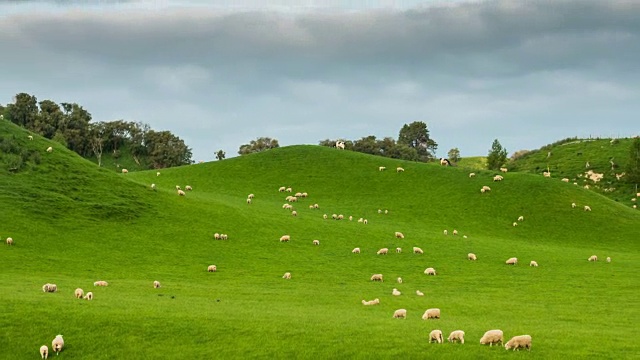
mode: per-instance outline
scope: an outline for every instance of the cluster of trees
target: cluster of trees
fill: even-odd
[[[279,147],[278,139],[273,139],[269,137],[260,137],[255,140],[251,140],[250,143],[241,145],[238,152],[239,155],[245,155],[260,152]]]
[[[120,149],[126,147],[139,165],[147,164],[148,168],[162,168],[189,164],[193,163],[191,149],[178,137],[168,131],[153,131],[149,125],[139,122],[128,122],[121,120],[106,122],[91,122],[92,118],[90,113],[81,106],[74,103],[63,103],[57,104],[49,99],[38,102],[35,96],[25,93],[20,93],[15,96],[15,102],[4,107],[0,105],[0,113],[6,119],[29,130],[60,143],[84,157],[95,156],[101,167],[103,153],[112,153],[115,158],[120,157]]]

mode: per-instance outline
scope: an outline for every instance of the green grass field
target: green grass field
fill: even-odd
[[[539,175],[508,172],[502,182],[492,183],[493,172],[479,170],[473,179],[464,168],[407,162],[318,146],[291,146],[226,160],[169,169],[120,174],[106,170],[39,136],[29,142],[26,131],[0,120],[0,137],[14,142],[20,148],[41,151],[41,160],[15,172],[7,171],[6,157],[0,152],[0,311],[1,359],[38,359],[38,348],[62,333],[66,342],[59,359],[243,359],[247,358],[376,359],[604,358],[617,359],[639,358],[640,350],[634,331],[639,321],[638,290],[640,263],[640,212],[594,192]],[[532,351],[510,352],[501,347],[480,346],[479,339],[486,330],[503,329],[506,339],[526,333],[533,337]],[[441,329],[446,337],[453,329],[466,331],[466,344],[428,344],[427,337],[432,329]],[[277,192],[281,185],[310,195],[293,204],[300,216],[294,217],[282,207],[288,194]],[[73,298],[76,287],[95,292],[93,302]],[[425,309],[441,308],[441,320],[421,320]],[[194,187],[184,198],[176,195],[175,185]],[[322,214],[353,216],[354,220],[324,220]],[[57,283],[58,293],[42,293],[44,283]],[[394,310],[407,308],[407,319],[392,319]],[[368,281],[373,273],[383,273],[384,283]],[[380,298],[379,306],[363,306],[360,301]],[[226,242],[212,239],[215,232],[229,234]],[[433,266],[439,275],[427,277],[422,271]],[[516,256],[520,264],[507,267],[505,259]],[[96,280],[108,280],[109,287],[93,287]],[[292,235],[289,244],[277,241],[284,234]],[[391,250],[387,256],[375,254],[382,246]],[[422,247],[424,255],[410,253],[413,246]],[[476,262],[465,259],[470,251],[479,256]],[[492,186],[491,193],[480,194],[482,185]],[[218,272],[207,273],[209,264],[217,264]],[[14,246],[3,245],[7,236],[14,238]],[[256,194],[251,206],[246,203],[248,193]],[[525,219],[516,227],[511,225],[521,214]],[[406,239],[395,239],[394,232],[402,231]],[[528,267],[530,259],[539,262],[539,268]],[[391,296],[393,287],[403,292],[401,296]],[[162,283],[160,290],[152,287],[154,279]],[[362,254],[351,254],[353,247],[361,247]],[[293,274],[290,280],[281,279],[285,271]],[[596,253],[599,262],[586,261]],[[404,174],[391,170],[402,165]],[[366,225],[355,220],[366,217]],[[308,209],[317,202],[320,209]],[[594,211],[581,210],[587,204]]]

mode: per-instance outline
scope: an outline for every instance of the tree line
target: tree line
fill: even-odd
[[[4,106],[0,105],[0,113],[6,119],[44,137],[60,143],[84,157],[90,157],[94,156],[101,167],[103,154],[108,153],[116,159],[121,156],[120,149],[127,148],[138,165],[149,168],[163,168],[184,165],[193,163],[191,149],[185,144],[183,140],[168,131],[155,131],[147,124],[140,122],[128,122],[123,120],[91,122],[92,118],[91,114],[81,106],[75,103],[62,103],[58,104],[50,100],[38,101],[35,96],[25,93],[19,93],[14,97],[14,102]]]

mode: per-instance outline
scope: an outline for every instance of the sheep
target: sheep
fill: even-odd
[[[176,190],[181,190],[181,187],[178,185],[176,185]]]
[[[586,205],[584,207],[584,211],[591,211],[591,210],[590,206]]]
[[[280,238],[280,242],[289,242],[290,240],[290,235],[284,235]]]
[[[363,225],[364,223],[365,225],[368,224],[368,220],[366,219],[364,219],[363,221]]]
[[[432,330],[429,335],[429,342],[430,344],[433,340],[434,341],[437,343],[443,343],[443,335],[441,330]]]
[[[524,219],[524,217],[523,216],[519,216],[517,220],[518,221],[523,221]]]
[[[296,216],[298,215],[297,211],[293,210],[291,213],[291,215],[295,217]]]
[[[440,158],[440,165],[445,166],[451,166],[451,164],[449,160],[445,158]]]
[[[474,177],[477,175],[473,172],[472,172],[468,174],[469,178]]]
[[[184,196],[186,195],[184,191],[182,190],[178,190],[178,195],[180,196]]]
[[[610,263],[611,262],[611,258],[609,257],[607,257],[606,260],[607,263]]]
[[[443,232],[444,235],[448,235],[448,230],[445,229]]]
[[[512,257],[505,261],[507,262],[504,262],[508,265],[516,265],[517,263],[517,259],[516,257]]]
[[[416,295],[419,296],[424,296],[424,293],[419,290],[416,290]]]
[[[518,226],[518,223],[517,222],[513,222],[512,226],[513,224],[513,228],[514,227]]]
[[[49,350],[47,345],[42,345],[39,350],[41,355],[42,360],[43,359],[47,359],[48,358],[48,354]]]
[[[42,288],[43,292],[57,292],[57,286],[58,285],[54,284],[46,283],[48,284],[44,284]]]
[[[561,181],[568,183],[570,180],[568,178],[565,178],[561,179]]]
[[[592,262],[596,262],[598,261],[598,257],[595,255],[593,255],[589,257],[588,260],[588,261]]]
[[[368,301],[362,300],[362,304],[366,306],[376,305],[380,303],[380,302],[379,298],[376,298],[376,299]]]
[[[413,253],[416,254],[424,254],[423,250],[421,248],[417,247],[413,247]]]
[[[185,187],[185,191],[192,191],[192,187],[190,185],[186,185]]]
[[[423,315],[422,314],[422,319],[425,320],[431,319],[431,318],[435,319],[439,319],[440,317],[440,309],[438,308],[430,308],[432,309],[427,309]]]
[[[10,237],[9,236],[6,240],[6,244],[10,246],[14,244],[14,240]]]
[[[77,288],[74,293],[74,294],[77,299],[80,299],[84,297],[84,293],[83,289],[79,288]]]
[[[395,296],[400,296],[401,294],[400,290],[399,292],[395,287],[392,291],[392,295]]]
[[[228,239],[228,235],[226,234],[221,234],[220,236],[221,240],[226,240]]]
[[[364,219],[363,218],[359,218],[357,222],[360,223],[362,223]]]
[[[387,169],[386,168],[385,166],[380,166],[379,169],[379,171],[383,171]]]
[[[319,240],[313,240],[313,245],[320,245],[320,244]]]
[[[156,184],[154,183],[152,183],[150,187],[151,187],[152,190],[156,190]]]
[[[91,292],[87,292],[87,293],[84,298],[85,299],[89,301],[93,300],[93,293]]]
[[[402,253],[402,248],[398,247],[396,249],[396,253]]]
[[[571,204],[572,208],[576,208],[577,207],[576,203],[573,203]]]
[[[403,283],[403,279],[400,277],[398,277],[397,280],[398,283],[402,284]]]
[[[360,254],[360,249],[361,248],[357,247],[353,249],[352,252],[352,253],[356,254]]]
[[[99,286],[104,287],[108,286],[108,282],[106,281],[96,281],[95,283],[94,281],[94,286]]]
[[[315,209],[319,209],[319,205],[316,203],[317,204],[313,204],[313,208]]]
[[[497,181],[501,181],[503,180],[503,176],[499,175],[495,175],[493,178],[494,183],[495,182]]]
[[[469,253],[468,256],[468,260],[472,260],[473,261],[477,260],[477,258],[475,254],[473,253]]]
[[[395,237],[400,239],[404,239],[404,234],[400,232],[395,232]]]
[[[33,140],[33,136],[32,135],[28,135],[28,139],[31,140]]]
[[[344,215],[340,214],[339,214],[337,218],[339,220],[343,220],[344,219]]]
[[[454,229],[452,233],[454,235],[458,235],[458,231]]]
[[[51,153],[53,150],[53,148],[51,147],[49,147],[45,150],[49,153]]]
[[[381,274],[373,274],[370,279],[372,281],[378,281],[383,282],[383,275]]]
[[[294,196],[293,196],[291,197],[290,197],[288,201],[291,202],[297,202],[298,198]]]
[[[448,339],[449,342],[453,342],[455,343],[457,339],[461,344],[464,344],[464,338],[465,332],[461,330],[454,330],[456,331],[452,331],[449,336]]]
[[[388,214],[388,210],[385,209],[384,213],[387,214]]]
[[[283,186],[281,187],[280,187],[278,191],[281,192],[285,192],[286,188],[287,187]]]
[[[402,318],[406,319],[407,310],[405,309],[398,309],[394,311],[393,318]]]
[[[529,352],[531,349],[531,341],[532,339],[530,335],[519,335],[521,336],[516,336],[512,337],[509,341],[504,344],[505,349],[507,350],[511,349],[515,350],[521,348],[526,348]]]
[[[398,173],[406,171],[401,167],[397,167],[396,172],[397,170],[397,174]]]
[[[324,214],[323,217],[324,220],[327,220],[328,219],[328,215],[326,214]]]
[[[388,248],[381,248],[381,249],[377,251],[377,255],[383,254],[387,254],[388,252]]]
[[[338,220],[338,215],[336,214],[332,214],[332,219],[337,220]]]
[[[483,186],[481,189],[481,193],[483,193],[491,191],[491,188],[488,186]]]
[[[353,216],[349,216],[349,221],[352,221],[353,220]]]
[[[247,204],[251,204],[252,203],[252,199],[251,198],[247,198],[246,201]]]
[[[491,348],[494,343],[498,344],[499,342],[500,344],[504,343],[503,338],[503,331],[498,329],[493,329],[495,330],[490,330],[484,333],[484,334],[480,340],[480,344],[483,345],[489,344]]]
[[[508,169],[506,168],[501,167],[500,170],[500,171],[504,173],[508,172]]]
[[[301,192],[298,192],[293,195],[296,197],[303,197]]]
[[[282,277],[284,279],[291,279],[291,274],[290,272],[286,272]]]
[[[307,192],[303,192],[301,195],[301,197],[305,198],[308,197],[308,193]]]
[[[155,288],[156,289],[161,287],[161,285],[159,281],[154,281],[153,284],[153,288]]]
[[[156,174],[156,176],[160,176],[160,172],[158,171]]]
[[[309,205],[309,209],[314,209],[313,205]]]
[[[547,178],[550,178],[551,177],[551,173],[549,172],[543,172],[543,176]]]
[[[124,168],[120,171],[124,174],[128,173],[128,170],[125,168]]]
[[[538,267],[538,263],[536,261],[532,260],[530,263],[530,267]]]
[[[436,273],[435,269],[430,267],[430,268],[425,269],[424,274],[429,275],[434,275],[435,277]]]
[[[214,239],[216,240],[220,240],[221,238],[219,233],[215,233],[214,235]]]
[[[209,265],[207,269],[208,272],[217,272],[217,266],[215,265]]]
[[[466,239],[469,237],[467,235],[463,235],[463,238]]]
[[[57,335],[52,341],[52,350],[56,352],[57,356],[64,346],[64,344],[63,335]]]

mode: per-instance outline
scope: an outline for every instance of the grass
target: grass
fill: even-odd
[[[27,141],[27,131],[0,121],[0,138],[12,138],[25,149],[42,151],[40,162],[11,173],[0,159],[0,238],[13,237],[15,246],[0,246],[0,301],[3,305],[0,332],[4,339],[0,359],[35,358],[39,347],[62,333],[66,343],[61,359],[234,358],[437,358],[454,359],[523,358],[634,358],[640,351],[631,329],[638,323],[637,284],[640,259],[637,231],[640,213],[591,191],[533,174],[508,172],[501,183],[491,182],[493,172],[479,170],[473,179],[464,168],[406,162],[317,146],[293,146],[216,162],[167,169],[119,174],[101,168],[42,138]],[[502,328],[506,338],[526,333],[533,336],[533,351],[516,353],[482,346],[477,341],[487,329]],[[427,344],[427,335],[438,327],[446,336],[455,329],[465,330],[467,344]],[[282,185],[310,195],[294,205],[300,216],[294,218],[282,206],[286,194],[276,191]],[[442,309],[441,320],[424,321],[419,317],[431,306]],[[96,295],[92,302],[74,299],[77,286]],[[323,213],[353,215],[354,221],[323,220]],[[374,255],[380,247],[403,248],[402,254]],[[42,293],[41,285],[47,282],[58,284],[58,293]],[[185,197],[176,196],[175,185],[194,187]],[[397,308],[408,309],[407,320],[391,319]],[[591,205],[592,213],[570,208],[571,202]],[[364,307],[360,300],[380,298],[381,305]],[[378,171],[378,166],[404,167],[406,172]],[[372,273],[383,273],[385,283],[369,282]],[[435,267],[439,276],[428,277],[422,273],[426,267]],[[228,241],[213,241],[214,232],[229,234]],[[460,236],[443,236],[443,229],[458,229]],[[95,280],[108,280],[108,288],[93,288]],[[520,259],[518,266],[503,265],[512,255]],[[479,255],[476,263],[465,259],[469,251]],[[515,228],[511,224],[520,214],[526,219]],[[279,243],[278,238],[290,233],[291,243]],[[422,247],[424,255],[410,254],[413,246]],[[256,195],[251,206],[244,201],[249,192]],[[206,273],[209,264],[217,264],[217,273]],[[488,184],[493,191],[483,195],[478,190]],[[595,253],[602,259],[596,263],[586,262]],[[402,231],[406,239],[394,239],[394,231]],[[396,298],[390,294],[395,287],[404,294]],[[152,289],[154,279],[163,283],[160,289]],[[350,254],[353,247],[361,247],[361,255]],[[321,205],[317,211],[307,208],[312,202]],[[355,222],[359,217],[368,218],[368,225]],[[290,281],[281,278],[286,271],[293,273]],[[539,268],[526,266],[534,258]],[[415,296],[415,289],[425,292],[425,297]],[[41,150],[54,145],[52,154]],[[401,275],[403,284],[392,281]],[[611,255],[612,263],[601,261]]]

